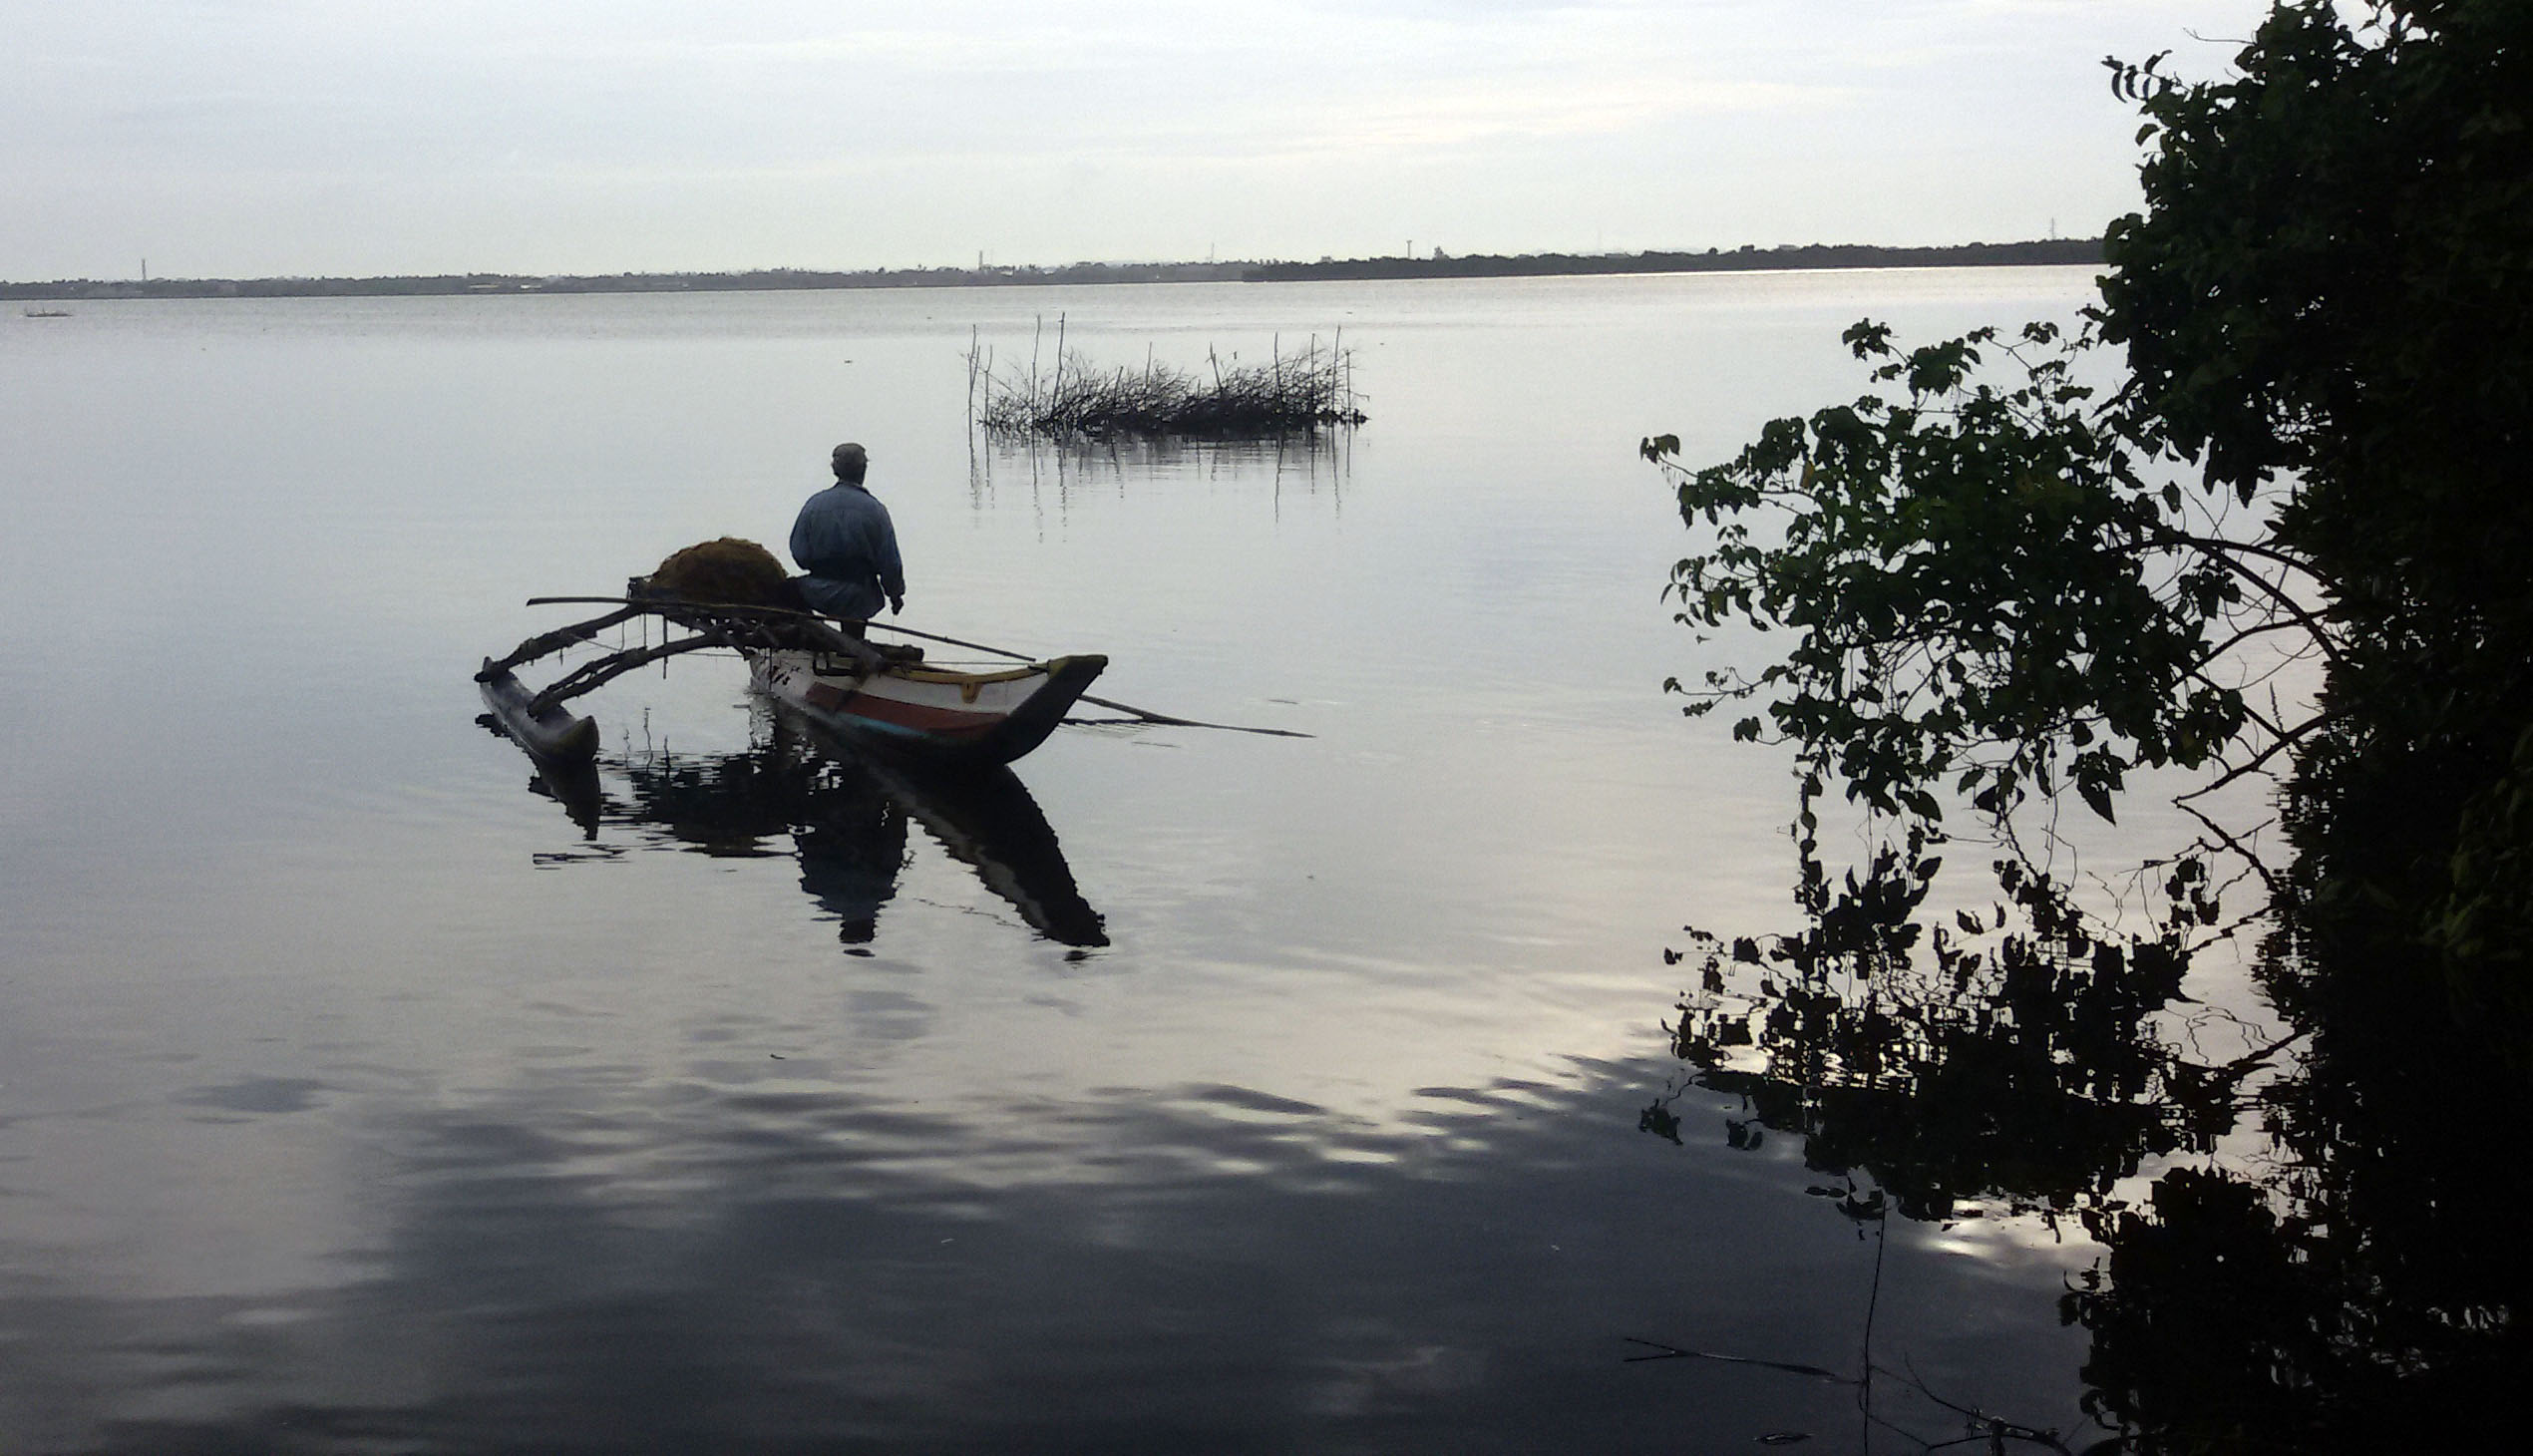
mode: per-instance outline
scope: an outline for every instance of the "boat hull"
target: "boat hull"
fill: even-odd
[[[1010,763],[1042,743],[1107,664],[1099,655],[1061,657],[1000,672],[964,673],[900,663],[872,672],[841,658],[803,649],[748,649],[753,687],[859,746],[928,762],[994,765]]]

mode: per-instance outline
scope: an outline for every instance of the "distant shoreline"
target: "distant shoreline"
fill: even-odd
[[[1598,275],[1716,271],[1765,271],[1895,267],[2064,265],[2103,262],[2103,239],[2084,238],[1925,247],[1830,244],[1624,254],[1431,255],[1288,261],[1121,263],[841,271],[790,269],[590,275],[474,274],[304,278],[0,281],[0,299],[35,301],[153,298],[428,296],[556,293],[651,293],[977,286],[1040,286],[1174,282],[1249,282]]]

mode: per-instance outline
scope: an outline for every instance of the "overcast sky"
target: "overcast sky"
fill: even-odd
[[[887,266],[1075,260],[1340,256],[1418,251],[1628,250],[1811,241],[1942,243],[2090,232],[2134,204],[2135,115],[2111,97],[2099,59],[2175,49],[2184,74],[2215,74],[2265,6],[2258,0],[0,0],[0,277],[15,278],[168,276]]]

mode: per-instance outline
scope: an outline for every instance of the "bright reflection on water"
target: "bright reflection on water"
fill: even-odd
[[[1851,1224],[1781,1143],[1726,1147],[1727,1098],[1683,1092],[1681,1147],[1634,1125],[1679,1068],[1661,1054],[1677,927],[1782,917],[1784,766],[1679,717],[1656,688],[1691,652],[1656,595],[1682,538],[1637,437],[1676,430],[1695,458],[1729,451],[1763,418],[1854,392],[1836,330],[1867,311],[1915,332],[2073,311],[2082,272],[2017,270],[1351,285],[76,305],[75,318],[0,327],[0,1438],[11,1451],[240,1449],[1738,1449],[1771,1432],[1894,1448],[1837,1380],[1711,1360],[1625,1364],[1631,1337],[1853,1373],[1873,1306],[1876,1357],[2024,1424],[2073,1427],[2084,1343],[2055,1320],[2061,1274],[2088,1258],[2038,1231]],[[474,723],[473,665],[563,617],[525,596],[608,592],[676,546],[727,533],[777,544],[838,439],[863,440],[909,554],[908,623],[1034,653],[1107,652],[1101,694],[1181,716],[1302,730],[1306,740],[1118,725],[1064,730],[1004,783],[965,796],[891,782],[779,732],[726,658],[631,675],[588,700],[610,743],[589,797],[534,792],[528,760]],[[1043,313],[1094,360],[1250,358],[1343,328],[1371,424],[1327,449],[983,450],[962,427],[970,328],[1009,358]],[[1875,1415],[1941,1439],[1959,1420],[1910,1391],[1876,1391]]]

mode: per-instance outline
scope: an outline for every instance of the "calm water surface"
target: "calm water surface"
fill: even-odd
[[[1867,312],[1915,332],[2073,312],[2090,285],[2080,269],[626,298],[85,303],[0,334],[0,1449],[17,1450],[1750,1450],[1763,1435],[1888,1451],[1961,1434],[1960,1418],[1912,1391],[1711,1359],[1628,1363],[1631,1337],[1851,1375],[1873,1358],[2026,1425],[2077,1427],[2085,1343],[2055,1313],[2063,1278],[2095,1257],[2079,1235],[2010,1219],[1851,1222],[1785,1139],[1728,1146],[1736,1101],[1690,1085],[1663,1049],[1680,925],[1782,921],[1790,787],[1781,761],[1679,717],[1658,684],[1694,664],[1657,591],[1684,539],[1636,439],[1675,430],[1693,459],[1727,454],[1763,419],[1857,391],[1836,331]],[[676,546],[728,533],[776,544],[842,438],[863,440],[909,556],[908,623],[1038,653],[1107,652],[1102,693],[1173,714],[1301,730],[1308,739],[1113,726],[1065,729],[987,803],[929,802],[778,734],[728,658],[628,676],[586,701],[609,737],[594,823],[532,789],[527,759],[475,723],[474,663],[564,617],[528,595],[608,592]],[[971,329],[1006,363],[1030,352],[1038,314],[1096,360],[1254,358],[1343,329],[1372,422],[1334,451],[1028,453],[976,449],[963,426]],[[1683,1145],[1638,1131],[1638,1110],[1676,1090]]]

